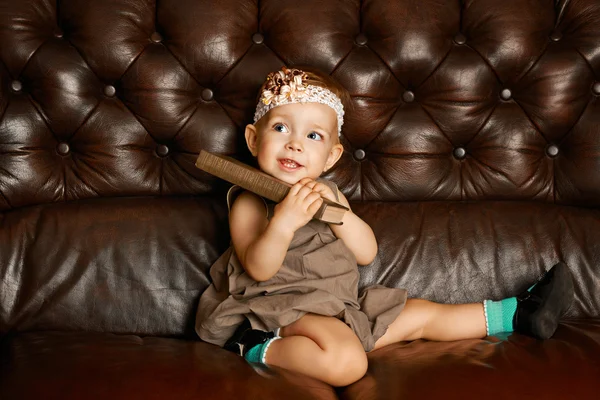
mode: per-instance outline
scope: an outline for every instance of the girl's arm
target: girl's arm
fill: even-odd
[[[351,210],[348,202],[344,195],[338,190],[339,201],[350,209],[345,213],[342,220],[343,224],[341,225],[330,224],[330,228],[338,238],[343,240],[345,245],[353,252],[359,265],[366,265],[371,263],[374,259],[378,250],[377,242],[374,234],[370,226],[355,214]]]
[[[353,213],[345,196],[338,190],[339,202],[351,209],[346,211],[342,220],[343,224],[341,225],[330,224],[331,229],[338,238],[343,240],[345,245],[353,252],[359,265],[366,265],[371,263],[377,254],[378,248],[376,239],[371,227],[355,214]],[[336,197],[330,188],[326,185],[304,177],[300,182],[321,194],[321,196],[337,202]]]
[[[282,264],[293,235],[290,236],[288,232],[277,232],[277,225],[269,224],[263,200],[253,193],[246,191],[239,195],[232,205],[229,220],[231,237],[235,251],[247,274],[253,279],[257,281],[267,280],[277,272]]]
[[[321,196],[317,193],[296,183],[292,188],[284,200],[276,206],[274,215],[269,222],[262,199],[253,193],[247,191],[240,194],[233,204],[230,213],[230,232],[235,251],[247,274],[256,281],[267,281],[279,271],[296,230],[307,223],[319,208],[322,202]]]

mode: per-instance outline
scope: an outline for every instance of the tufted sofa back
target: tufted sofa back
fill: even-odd
[[[3,1],[1,61],[2,190],[0,209],[5,210],[36,204],[123,195],[193,195],[212,192],[215,181],[192,167],[200,148],[237,155],[246,151],[240,138],[243,126],[250,121],[257,91],[266,74],[284,64],[311,64],[330,73],[348,88],[354,99],[344,132],[345,155],[330,175],[352,199],[369,201],[476,200],[504,199],[594,205],[600,202],[599,152],[582,150],[597,147],[598,105],[599,31],[600,5],[593,1],[452,1],[448,2],[376,1],[310,1],[299,7],[294,1],[57,1]]]
[[[422,1],[346,0],[325,1],[125,0],[94,1],[0,0],[0,331],[59,328],[178,335],[191,333],[194,303],[209,281],[208,267],[229,244],[222,193],[226,185],[193,167],[200,149],[249,159],[241,133],[254,112],[256,93],[266,74],[285,65],[313,65],[332,75],[349,90],[354,100],[343,129],[344,156],[326,177],[337,183],[359,213],[373,226],[380,242],[380,259],[363,271],[362,284],[378,283],[408,287],[413,295],[450,302],[473,301],[512,293],[561,258],[575,265],[581,289],[571,315],[596,315],[600,309],[593,287],[599,270],[600,182],[600,3],[595,0]]]

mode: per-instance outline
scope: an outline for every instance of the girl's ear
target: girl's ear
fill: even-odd
[[[258,144],[257,131],[255,125],[249,124],[248,124],[245,129],[245,137],[248,148],[253,156],[256,157],[257,153]]]
[[[333,145],[331,149],[323,171],[324,172],[330,169],[339,159],[342,155],[343,153],[343,145],[340,143],[336,143],[338,144]]]

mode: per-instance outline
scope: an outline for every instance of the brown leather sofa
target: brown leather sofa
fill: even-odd
[[[600,3],[596,0],[480,0],[476,1],[396,0],[110,0],[0,0],[0,314],[1,356],[0,399],[14,399],[482,399],[597,399],[600,382]],[[198,340],[193,328],[197,300],[209,283],[208,268],[230,244],[224,195],[228,185],[194,168],[194,162],[201,148],[249,160],[241,133],[253,114],[257,90],[266,74],[284,65],[314,65],[336,77],[354,97],[343,131],[344,157],[327,176],[340,185],[357,213],[372,225],[379,242],[379,259],[361,270],[361,286],[375,283],[407,288],[410,296],[457,304],[516,295],[560,259],[569,264],[576,281],[575,300],[552,340],[540,341],[516,334],[446,343],[422,341],[399,343],[371,353],[367,376],[349,387],[337,389],[282,369],[254,368],[234,354]]]

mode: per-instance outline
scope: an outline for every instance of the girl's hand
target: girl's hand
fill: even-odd
[[[275,224],[276,228],[282,232],[287,232],[294,233],[296,230],[305,225],[311,220],[320,207],[323,201],[319,192],[315,191],[310,187],[301,183],[304,179],[293,185],[288,194],[280,203],[275,206],[274,213],[271,223]]]
[[[300,180],[298,183],[300,183],[307,187],[311,188],[314,191],[320,193],[321,197],[333,201],[337,202],[336,196],[333,192],[330,187],[324,184],[307,177]]]

